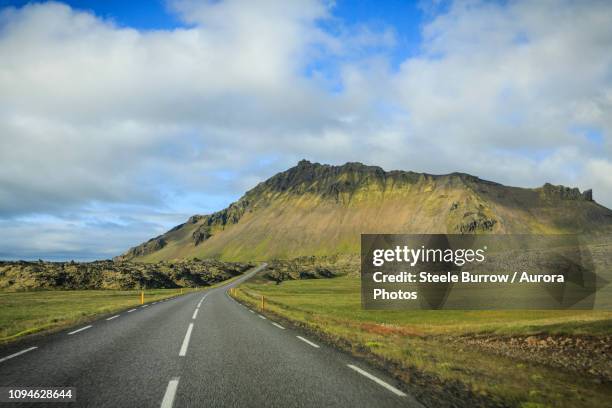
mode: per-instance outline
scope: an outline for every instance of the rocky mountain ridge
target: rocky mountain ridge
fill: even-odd
[[[196,215],[165,233],[131,249],[116,259],[152,261],[174,259],[184,259],[195,256],[214,257],[230,260],[291,258],[295,256],[358,252],[359,234],[364,232],[413,233],[429,232],[458,233],[587,233],[609,231],[612,224],[612,211],[594,202],[592,191],[548,184],[532,189],[509,187],[464,173],[437,175],[396,170],[386,171],[379,167],[350,162],[340,166],[325,165],[302,160],[295,166],[260,183],[225,209],[208,215]]]

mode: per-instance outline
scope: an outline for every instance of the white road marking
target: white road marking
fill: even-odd
[[[279,324],[274,322],[272,322],[272,324],[280,329],[283,329],[284,331],[285,328]]]
[[[186,354],[190,339],[194,324],[190,323],[188,328],[183,342],[179,353],[179,356],[185,356]]]
[[[200,308],[196,308],[193,314],[192,319],[196,319],[199,309]]]
[[[138,309],[130,309],[132,310],[128,310],[127,313],[130,313],[137,310]]]
[[[110,317],[105,320],[109,321],[112,320],[120,316],[121,315],[116,315],[111,317]]]
[[[406,396],[406,394],[398,389],[392,386],[386,382],[354,365],[348,364],[347,366],[352,369],[371,380],[382,386],[395,394],[399,396]]]
[[[33,350],[37,349],[37,347],[31,347],[27,349],[25,349],[23,350],[8,356],[1,358],[0,359],[0,363],[10,359],[26,353]]]
[[[251,313],[255,313],[253,310],[249,309],[249,310]]]
[[[310,341],[303,337],[298,335],[296,337],[306,343],[315,348],[320,348],[320,346]]]
[[[172,408],[177,389],[179,381],[179,377],[173,377],[169,382],[164,395],[163,399],[161,403],[161,408]]]
[[[92,325],[88,325],[88,326],[83,327],[68,333],[68,335],[72,335],[77,333],[88,329],[92,327]]]
[[[150,306],[147,304],[142,306],[140,307],[143,308]]]
[[[262,319],[266,320],[266,317],[258,314],[258,317]]]

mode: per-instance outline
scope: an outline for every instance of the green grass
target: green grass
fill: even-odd
[[[474,393],[515,405],[538,404],[545,406],[609,406],[610,386],[596,384],[583,377],[476,350],[462,342],[453,341],[456,336],[474,334],[524,335],[537,333],[607,335],[612,334],[612,312],[574,311],[362,311],[360,300],[360,282],[358,278],[343,277],[331,279],[288,281],[278,285],[260,280],[243,284],[237,292],[238,299],[258,307],[261,294],[266,297],[266,311],[305,327],[342,348],[388,366],[402,367],[391,371],[408,382],[414,382],[419,372],[434,376],[444,383],[460,382],[467,385]]]
[[[35,333],[56,331],[94,318],[100,315],[113,313],[140,304],[140,290],[72,290],[61,291],[46,290],[44,291],[16,292],[0,292],[0,343],[10,342]],[[145,303],[180,295],[181,289],[158,289],[145,291]],[[184,289],[183,294],[189,293],[195,289]]]
[[[28,335],[52,332],[66,328],[93,319],[102,315],[114,313],[140,304],[140,290],[37,290],[17,292],[0,291],[0,344],[16,341]],[[199,290],[205,290],[225,285],[241,277],[241,274],[231,278],[204,288],[193,288],[153,289],[145,290],[145,303],[151,302]]]
[[[246,290],[264,294],[273,303],[297,313],[314,314],[323,317],[356,322],[369,322],[406,327],[424,335],[477,333],[522,334],[552,333],[557,334],[612,334],[612,312],[602,311],[556,310],[533,310],[471,311],[449,310],[381,311],[370,311],[361,309],[360,290],[360,280],[352,277],[343,277],[334,279],[302,280],[287,281],[279,285],[268,283],[249,283],[241,286]]]

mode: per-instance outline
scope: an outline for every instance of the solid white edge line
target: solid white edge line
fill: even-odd
[[[190,323],[188,328],[184,339],[179,353],[179,356],[185,356],[187,351],[190,339],[194,324]]]
[[[128,310],[127,313],[130,313],[137,310],[138,309],[130,309],[132,310]]]
[[[0,363],[10,359],[26,353],[35,349],[37,349],[37,347],[30,347],[30,348],[22,350],[18,352],[2,358],[0,358]]]
[[[72,335],[77,333],[88,329],[92,327],[92,325],[88,325],[88,326],[83,327],[68,333],[68,335]]]
[[[303,337],[298,335],[296,337],[306,343],[315,348],[320,348],[320,346],[314,343]]]
[[[163,399],[161,403],[161,408],[172,408],[174,400],[178,386],[179,381],[180,377],[173,377],[169,382],[164,395]]]
[[[272,322],[272,324],[280,329],[284,330],[285,328],[279,324],[274,322]]]
[[[347,363],[347,366],[362,375],[375,382],[390,391],[397,395],[403,397],[407,395],[398,389],[392,386],[384,381],[373,375],[367,372],[356,366]]]
[[[267,319],[265,316],[258,314],[258,317],[265,320]]]
[[[115,315],[113,316],[106,319],[108,321],[109,321],[119,317],[121,315]]]
[[[197,316],[199,309],[200,308],[196,308],[193,314],[192,319],[194,319],[195,320]]]

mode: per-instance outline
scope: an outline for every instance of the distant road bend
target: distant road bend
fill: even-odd
[[[121,312],[86,325],[0,349],[0,386],[32,387],[37,386],[76,387],[77,402],[73,404],[57,404],[53,406],[106,407],[419,407],[418,402],[399,388],[395,381],[385,374],[311,338],[306,334],[289,329],[239,304],[227,295],[226,290],[249,278],[263,268],[265,263],[227,285],[204,292],[197,292]],[[14,406],[42,407],[42,403],[20,404]]]

